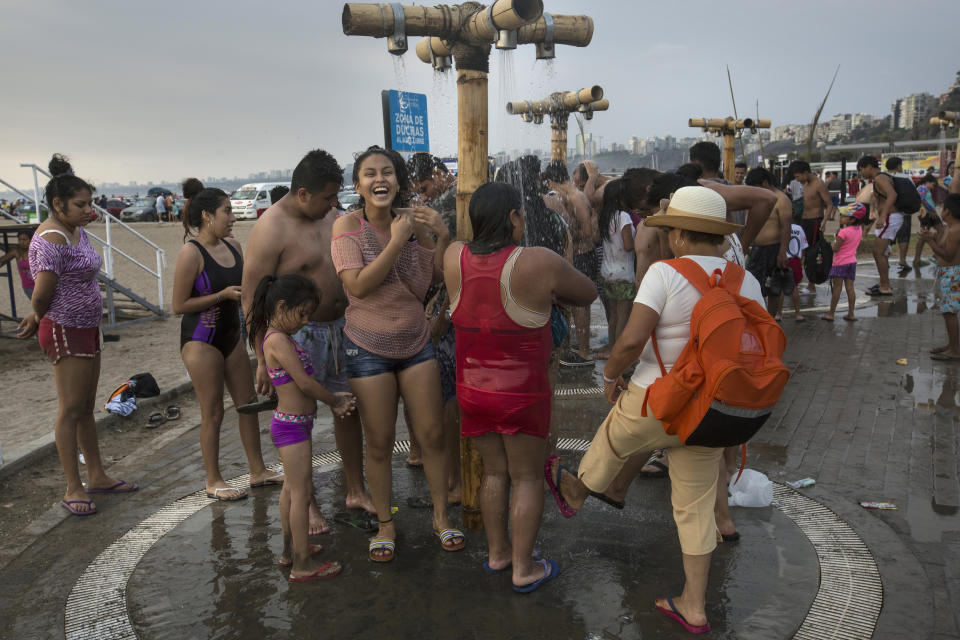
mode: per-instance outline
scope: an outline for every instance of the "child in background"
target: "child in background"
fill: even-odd
[[[803,228],[797,224],[792,224],[787,252],[787,265],[792,272],[794,285],[791,295],[795,313],[795,322],[804,322],[805,318],[800,314],[799,284],[803,277],[803,268],[802,257],[803,253],[809,246]],[[781,292],[778,304],[776,318],[779,322],[781,318],[784,296]]]
[[[21,285],[25,295],[29,300],[32,296],[35,283],[30,273],[28,256],[28,252],[32,236],[32,233],[24,230],[17,233],[18,245],[0,258],[0,266],[16,259],[18,271],[21,279]]]
[[[835,312],[843,288],[846,288],[848,300],[848,314],[842,318],[847,321],[856,321],[854,310],[856,296],[854,286],[857,262],[856,252],[863,235],[862,225],[868,221],[866,207],[860,203],[855,203],[838,209],[840,227],[833,245],[834,254],[832,266],[829,275],[832,285],[832,292],[830,312],[821,317],[826,321],[833,322]]]
[[[960,194],[949,194],[945,199],[942,218],[945,224],[938,229],[923,227],[920,232],[921,236],[932,249],[939,262],[936,283],[934,288],[936,301],[945,321],[948,340],[947,345],[930,349],[931,358],[937,360],[960,360],[960,330],[957,315],[960,310]]]
[[[298,275],[290,274],[281,276],[267,275],[258,284],[250,314],[250,340],[252,347],[257,335],[264,334],[262,348],[268,373],[278,396],[278,406],[274,413],[270,429],[272,438],[283,464],[285,476],[280,498],[280,506],[283,534],[283,549],[278,565],[291,567],[289,582],[303,582],[337,576],[343,567],[336,562],[315,563],[312,557],[322,550],[321,545],[308,545],[309,506],[312,495],[312,456],[311,437],[317,401],[327,404],[338,418],[349,414],[355,408],[355,397],[350,393],[331,393],[313,378],[313,367],[308,354],[300,348],[291,336],[304,327],[320,301],[320,294],[313,281]]]

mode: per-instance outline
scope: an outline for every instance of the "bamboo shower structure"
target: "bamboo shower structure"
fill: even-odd
[[[591,120],[595,111],[606,111],[609,107],[609,101],[603,97],[603,89],[597,85],[577,91],[556,92],[544,99],[533,101],[509,101],[506,106],[507,114],[520,115],[525,122],[542,123],[544,115],[549,116],[551,124],[551,162],[559,162],[566,166],[569,115],[573,112],[583,113],[586,119]]]
[[[735,148],[735,139],[738,132],[749,129],[753,133],[757,133],[757,130],[770,128],[771,120],[761,119],[756,120],[749,118],[737,120],[731,117],[721,119],[693,118],[688,119],[688,126],[701,128],[705,132],[722,135],[723,139],[723,168],[724,176],[729,182],[734,182]]]
[[[424,36],[416,47],[418,57],[438,70],[450,69],[452,59],[457,65],[458,137],[457,237],[460,241],[472,238],[467,206],[475,190],[488,180],[488,85],[489,57],[492,43],[499,49],[515,49],[518,44],[535,43],[537,59],[554,59],[556,44],[584,47],[590,43],[593,33],[593,20],[586,16],[554,15],[544,12],[542,0],[498,0],[487,7],[477,2],[429,7],[415,5],[350,3],[343,5],[342,26],[345,35],[388,38],[387,47],[390,54],[401,55],[408,50],[408,36]],[[479,500],[482,466],[479,455],[468,439],[461,440],[463,523],[467,529],[482,529]]]

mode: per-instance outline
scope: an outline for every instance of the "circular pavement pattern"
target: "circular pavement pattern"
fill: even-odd
[[[848,525],[827,508],[788,487],[775,483],[775,505],[778,510],[795,524],[812,545],[819,561],[820,582],[812,604],[794,636],[799,639],[837,638],[842,639],[871,638],[882,603],[882,585],[877,567],[866,545]],[[216,502],[199,491],[167,505],[116,540],[87,567],[69,595],[65,610],[65,635],[68,640],[132,640],[138,637],[129,614],[127,597],[128,585],[137,566],[154,545],[193,514]],[[326,472],[339,468],[339,453],[331,452],[313,456],[315,471]],[[582,439],[560,439],[557,449],[570,452],[584,452],[590,443]],[[246,486],[250,479],[244,475],[231,479],[230,484],[240,487]],[[396,443],[395,453],[405,453],[410,445],[405,441]]]

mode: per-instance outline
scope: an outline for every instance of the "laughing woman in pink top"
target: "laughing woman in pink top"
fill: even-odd
[[[422,303],[429,284],[440,279],[439,261],[449,241],[449,231],[438,213],[428,208],[398,209],[408,182],[406,164],[397,153],[373,146],[355,160],[353,176],[354,185],[361,198],[359,210],[338,218],[333,226],[332,259],[348,296],[345,332],[346,367],[351,389],[356,396],[366,439],[367,477],[380,524],[377,536],[369,544],[369,558],[376,562],[390,562],[395,556],[395,528],[391,512],[391,464],[399,395],[403,398],[422,448],[425,474],[431,490],[434,530],[444,551],[458,551],[466,544],[463,533],[451,527],[447,514],[447,477],[441,421],[441,398],[439,372]]]
[[[60,504],[74,515],[85,516],[97,513],[97,508],[88,493],[124,493],[137,490],[137,485],[107,476],[103,469],[93,411],[100,371],[102,302],[97,277],[102,261],[91,245],[83,228],[92,220],[92,186],[73,174],[69,163],[61,156],[55,154],[48,167],[54,176],[47,185],[45,195],[51,216],[39,226],[30,243],[29,264],[35,287],[31,301],[34,312],[21,322],[18,337],[27,339],[37,333],[41,348],[52,363],[59,405],[55,429],[55,441],[68,487]],[[86,488],[81,482],[78,465],[77,449],[78,445],[84,454],[88,477]]]

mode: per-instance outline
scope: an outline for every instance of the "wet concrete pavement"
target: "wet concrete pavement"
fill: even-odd
[[[138,494],[99,497],[100,514],[90,518],[66,518],[56,507],[13,541],[20,553],[0,556],[0,632],[1,638],[282,638],[293,637],[660,638],[687,637],[679,626],[652,609],[652,599],[681,589],[679,551],[670,514],[667,480],[637,480],[621,513],[594,501],[574,520],[561,519],[548,495],[538,546],[561,566],[562,576],[528,597],[512,593],[509,576],[488,576],[478,567],[485,557],[483,533],[473,532],[464,552],[444,553],[430,532],[428,511],[406,509],[405,496],[425,492],[422,473],[405,468],[402,453],[395,458],[395,503],[400,505],[397,561],[384,567],[366,561],[367,532],[332,522],[333,533],[319,537],[325,556],[344,563],[344,574],[331,582],[291,586],[275,564],[280,538],[275,489],[253,490],[248,500],[228,504],[184,499],[203,485],[197,433],[195,429],[123,460],[116,471],[141,483]],[[809,312],[807,323],[784,322],[790,343],[785,358],[794,375],[773,417],[750,445],[747,463],[778,482],[811,476],[818,484],[800,492],[813,500],[788,508],[792,491],[778,491],[778,507],[733,510],[743,540],[738,545],[721,544],[712,561],[707,610],[716,638],[767,638],[828,637],[837,629],[810,632],[809,618],[816,609],[845,613],[858,586],[838,592],[828,551],[842,549],[846,535],[803,517],[819,504],[831,509],[869,549],[866,559],[851,552],[845,559],[851,565],[876,563],[882,583],[882,604],[872,637],[960,638],[960,487],[957,476],[960,368],[928,359],[927,348],[943,342],[943,320],[932,308],[930,270],[894,281],[895,297],[878,305],[864,300],[857,323],[825,323]],[[600,379],[590,371],[562,375],[556,423],[562,438],[589,439],[608,407],[594,392]],[[315,467],[318,495],[327,517],[341,510],[343,489],[336,463]],[[233,416],[223,426],[224,477],[245,473]],[[109,583],[104,557],[130,577],[113,590],[74,590],[77,584]],[[330,451],[334,447],[328,421],[315,431],[315,452]],[[193,510],[168,522],[154,515],[161,507],[179,502]],[[897,511],[866,511],[860,500],[895,502]],[[871,637],[854,620],[834,625],[854,637]],[[865,264],[858,275],[858,291],[876,281]],[[822,288],[803,306],[822,306],[828,293]],[[119,547],[135,552],[113,556]],[[265,436],[265,452],[275,459]]]

